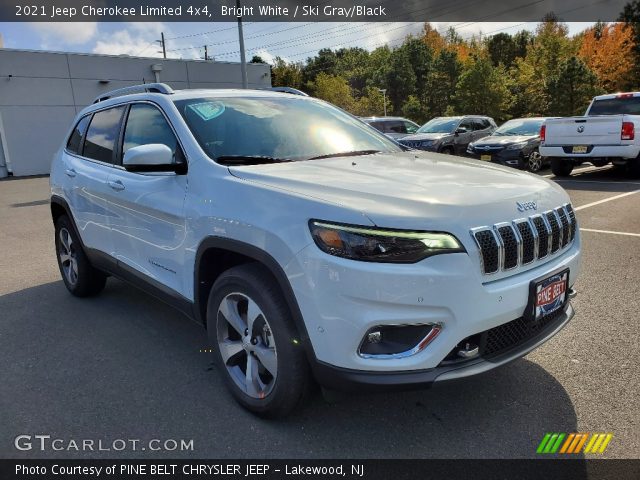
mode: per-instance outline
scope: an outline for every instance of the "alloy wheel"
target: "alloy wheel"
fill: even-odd
[[[534,151],[530,153],[528,160],[528,166],[530,171],[533,172],[537,172],[541,169],[542,165],[542,157],[538,151],[534,149]]]
[[[58,253],[63,272],[68,282],[72,285],[76,285],[78,278],[78,265],[75,245],[72,236],[66,228],[61,228],[59,232],[59,246]]]
[[[277,377],[277,352],[272,332],[266,317],[256,302],[246,295],[241,293],[231,293],[224,297],[218,307],[217,316],[217,341],[221,356],[228,373],[236,386],[250,397],[260,399],[265,398],[273,390]]]

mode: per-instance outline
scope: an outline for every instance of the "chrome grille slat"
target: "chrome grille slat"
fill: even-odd
[[[493,274],[503,271],[508,271],[523,265],[528,265],[558,253],[572,244],[577,230],[577,223],[574,210],[569,203],[550,210],[524,218],[517,219],[511,222],[502,222],[489,226],[479,227],[471,229],[471,234],[480,252],[481,271],[485,274]]]

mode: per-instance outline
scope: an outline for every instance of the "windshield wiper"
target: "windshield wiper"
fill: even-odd
[[[292,161],[292,160],[276,158],[267,156],[253,155],[226,155],[222,156],[216,157],[216,161],[219,163],[230,166],[243,165],[252,165],[287,162]]]
[[[371,150],[363,150],[343,152],[321,155],[309,158],[308,160],[322,159],[326,158],[341,157],[368,155],[375,154],[381,152],[379,150],[375,150],[369,149]]]

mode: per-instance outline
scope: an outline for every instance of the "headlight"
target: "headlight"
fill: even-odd
[[[468,144],[467,148],[467,152],[469,153],[473,153],[473,150],[475,146],[473,143],[469,143],[471,144]]]
[[[509,150],[519,150],[525,148],[528,144],[528,142],[524,141],[526,142],[521,142],[510,145],[505,149]]]
[[[309,224],[314,241],[321,250],[329,254],[349,259],[373,262],[396,263],[414,263],[430,256],[444,253],[465,252],[464,248],[454,236],[447,233],[437,232],[423,232],[400,230],[388,230],[350,225],[341,225],[312,220]]]

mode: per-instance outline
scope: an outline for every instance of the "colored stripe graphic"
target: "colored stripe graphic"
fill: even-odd
[[[596,433],[592,434],[586,433],[555,433],[551,432],[545,434],[536,451],[539,454],[578,454],[580,453],[601,454],[605,451],[613,437],[612,433]]]
[[[580,452],[583,446],[587,440],[589,436],[589,434],[588,433],[584,433],[583,435],[582,433],[582,438],[579,442],[575,449],[574,453],[576,453],[576,454]]]
[[[542,440],[537,449],[537,453],[543,453],[544,449],[545,446],[551,436],[551,434],[550,433],[546,433]]]
[[[559,453],[566,453],[566,452],[568,448],[571,444],[573,440],[576,435],[573,433],[571,433],[568,437],[561,449]]]

